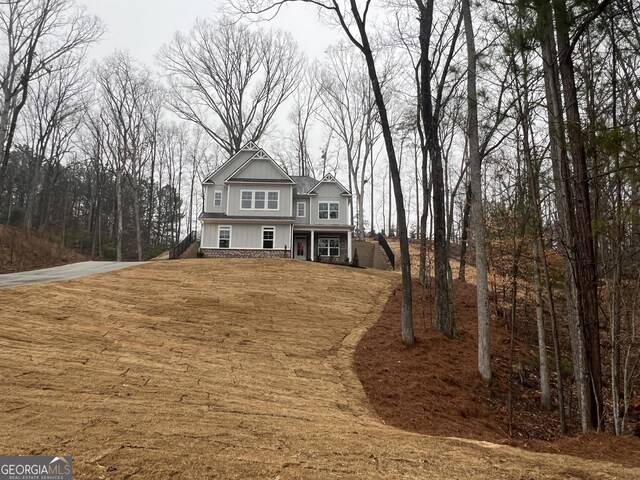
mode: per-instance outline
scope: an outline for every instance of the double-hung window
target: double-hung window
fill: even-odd
[[[340,256],[340,243],[338,238],[320,238],[318,244],[318,254],[321,256]]]
[[[222,191],[214,191],[214,207],[221,207],[222,205]]]
[[[319,202],[318,219],[339,219],[339,202]]]
[[[231,226],[218,226],[218,248],[230,248],[231,230]]]
[[[275,227],[262,227],[262,237],[263,249],[273,249],[274,245]]]
[[[257,191],[253,193],[255,194],[254,210],[255,209],[265,209],[265,192],[263,191]]]
[[[305,217],[306,215],[306,206],[304,202],[298,202],[297,205],[297,217]]]
[[[251,191],[242,191],[241,198],[241,208],[244,209],[252,209],[253,205],[253,192]]]
[[[268,200],[267,209],[272,210],[278,210],[279,204],[279,192],[277,191],[271,191],[269,192],[268,193]]]
[[[241,196],[241,209],[246,210],[279,210],[279,191],[242,191]]]

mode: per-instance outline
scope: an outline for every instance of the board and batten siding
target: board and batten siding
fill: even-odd
[[[226,210],[227,193],[226,192],[227,187],[216,185],[206,185],[205,190],[205,212],[220,213],[224,213]],[[222,192],[222,202],[220,207],[215,207],[214,205],[215,191],[219,191]]]
[[[270,225],[266,219],[264,225],[242,224],[219,224],[225,226],[231,226],[231,249],[262,249],[262,243],[263,239],[262,234],[263,230],[262,227],[275,227],[274,244],[274,249],[279,250],[284,249],[285,244],[289,250],[291,241],[290,236],[291,232],[290,225]],[[201,238],[201,248],[218,248],[218,224],[205,223]]]
[[[219,186],[223,186],[226,179],[234,172],[250,159],[253,155],[257,154],[257,150],[244,150],[238,152],[220,167],[209,180],[211,182]]]
[[[226,211],[227,215],[237,216],[258,217],[270,216],[287,217],[294,215],[292,208],[292,192],[293,186],[289,185],[263,185],[254,183],[252,184],[234,184],[229,186],[229,204]],[[241,209],[241,191],[279,191],[279,206],[278,210],[247,210]]]
[[[334,183],[325,182],[315,189],[317,196],[311,197],[310,210],[310,220],[312,224],[321,225],[350,225],[350,212],[348,206],[348,198],[341,195],[342,189]],[[319,202],[339,202],[339,219],[319,219]]]
[[[293,208],[294,222],[297,224],[308,225],[310,217],[310,202],[309,198],[293,198]],[[298,203],[305,203],[305,216],[301,217],[298,217]]]
[[[258,159],[254,159],[245,167],[234,176],[234,178],[239,177],[243,179],[262,179],[282,181],[283,180],[289,180],[282,172],[275,168],[270,160]]]

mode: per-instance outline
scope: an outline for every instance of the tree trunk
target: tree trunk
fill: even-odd
[[[470,220],[471,202],[471,188],[470,181],[467,185],[465,197],[465,203],[463,211],[461,239],[458,280],[462,282],[466,282],[466,259],[468,240],[468,233]]]
[[[467,47],[468,69],[467,68],[469,159],[471,203],[471,224],[474,232],[476,252],[478,337],[478,371],[485,382],[490,383],[492,375],[490,359],[491,355],[490,335],[488,305],[488,273],[482,191],[482,176],[479,143],[477,102],[476,84],[477,58],[470,5],[470,0],[462,0],[462,5]]]
[[[622,246],[625,236],[625,229],[623,211],[622,188],[622,180],[620,172],[620,149],[615,152],[615,172],[614,176],[615,182],[615,212],[616,230],[613,238],[614,244],[613,272],[611,284],[611,313],[610,328],[611,350],[611,380],[613,423],[615,435],[622,435],[623,431],[620,415],[620,363],[622,287],[622,267],[623,255]],[[618,129],[617,108],[618,95],[617,90],[618,85],[617,78],[617,47],[614,26],[614,17],[611,16],[610,24],[611,28],[612,56],[612,126],[614,131]]]
[[[438,122],[434,116],[431,95],[431,62],[429,56],[429,46],[433,14],[433,0],[427,0],[426,5],[418,1],[420,12],[420,32],[421,70],[420,74],[421,84],[421,112],[426,142],[431,162],[431,179],[433,187],[434,256],[435,295],[435,304],[433,324],[437,331],[450,338],[455,337],[455,319],[450,309],[453,300],[448,270],[448,247],[446,227],[445,193],[441,151],[438,138]]]
[[[568,194],[574,197],[574,211],[570,211],[570,215],[575,215],[575,221],[570,221],[571,245],[574,256],[573,267],[577,293],[577,312],[583,327],[584,343],[585,348],[590,399],[590,427],[597,430],[604,429],[601,361],[600,355],[599,306],[597,287],[598,278],[597,273],[590,196],[590,181],[577,96],[571,46],[569,36],[569,13],[564,0],[553,1],[558,48],[558,63],[561,76],[567,119],[567,131],[574,175],[564,178],[569,184]]]
[[[576,306],[577,302],[576,286],[574,281],[570,248],[570,235],[569,218],[572,207],[572,198],[564,180],[569,176],[565,137],[558,74],[555,60],[556,56],[551,8],[547,0],[541,0],[537,5],[537,21],[542,53],[550,142],[550,153],[555,189],[555,201],[558,214],[560,233],[559,242],[563,259],[566,306],[570,336],[575,381],[577,388],[582,430],[586,431],[588,427],[590,406],[588,380],[586,374],[582,329]]]
[[[116,261],[122,261],[122,252],[123,230],[123,194],[122,175],[123,177],[122,167],[118,165],[116,173],[116,244]]]
[[[356,0],[350,0],[351,9],[362,40],[362,51],[365,57],[375,99],[379,114],[382,131],[389,163],[390,174],[393,182],[397,219],[397,228],[400,241],[403,293],[401,319],[401,330],[403,343],[409,346],[415,344],[415,339],[413,331],[412,308],[412,284],[410,258],[404,203],[400,174],[396,158],[392,135],[385,104],[375,65],[374,56],[370,46],[364,24],[357,7]]]
[[[540,252],[538,246],[538,238],[537,234],[533,240],[534,280],[536,307],[536,319],[538,339],[539,368],[541,396],[541,406],[548,411],[551,407],[551,400],[550,383],[546,344],[542,289],[540,274]]]
[[[138,261],[143,261],[143,249],[142,234],[140,206],[139,189],[139,184],[133,188],[134,212],[134,216],[136,235],[137,251],[137,255]]]

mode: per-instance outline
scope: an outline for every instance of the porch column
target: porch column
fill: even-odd
[[[352,260],[352,233],[350,229],[348,232],[347,240],[348,240],[347,244],[348,252],[348,260],[351,264]]]
[[[314,243],[315,231],[313,230],[311,230],[311,261],[314,261],[315,259],[315,250]]]
[[[294,257],[294,239],[293,224],[291,224],[290,227],[290,258],[293,259]]]

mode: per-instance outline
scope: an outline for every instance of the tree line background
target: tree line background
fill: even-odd
[[[640,213],[639,111],[640,6],[631,0],[530,0],[472,3],[468,0],[392,0],[386,1],[290,0],[313,10],[342,34],[321,60],[309,61],[290,35],[254,21],[264,14],[272,14],[282,3],[260,0],[231,2],[230,15],[197,21],[189,32],[179,32],[158,52],[153,69],[120,50],[97,62],[87,62],[87,50],[102,37],[103,24],[69,0],[6,1],[0,5],[1,58],[0,151],[0,222],[48,234],[97,258],[147,258],[158,254],[194,228],[202,203],[200,181],[249,140],[260,143],[290,174],[320,177],[329,172],[345,180],[354,195],[353,216],[358,237],[377,230],[399,236],[403,279],[402,342],[414,344],[409,239],[420,241],[417,277],[424,286],[434,273],[433,328],[454,339],[456,333],[453,278],[465,279],[467,262],[476,263],[478,292],[478,370],[485,382],[492,382],[489,326],[490,301],[508,304],[511,332],[515,331],[524,278],[531,283],[536,315],[541,408],[556,408],[562,433],[574,415],[582,430],[609,428],[622,435],[629,406],[637,390],[640,356],[638,344]],[[578,400],[578,412],[567,413],[565,397],[574,391]],[[509,280],[500,289],[490,285],[490,270]],[[459,271],[451,271],[452,244],[460,263]],[[562,368],[569,361],[570,375]]]

